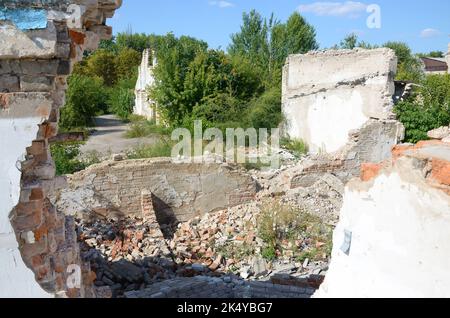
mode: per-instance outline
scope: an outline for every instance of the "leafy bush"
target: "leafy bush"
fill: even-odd
[[[423,79],[424,73],[422,67],[422,63],[420,59],[412,54],[412,50],[410,48],[406,43],[400,42],[395,42],[391,41],[384,44],[383,46],[394,50],[398,59],[398,69],[396,79],[399,80],[412,81],[418,83]]]
[[[87,167],[100,161],[96,156],[91,156],[86,160],[82,161],[77,158],[80,154],[80,147],[83,143],[75,142],[67,142],[65,143],[58,143],[52,144],[50,148],[52,157],[55,163],[56,167],[56,173],[58,176],[70,174],[86,169]]]
[[[395,108],[395,112],[398,118],[404,125],[406,129],[406,142],[416,143],[421,140],[428,140],[427,132],[442,126],[446,126],[450,124],[450,75],[430,75],[422,82],[421,86],[409,101],[403,101],[397,104]]]
[[[282,120],[281,105],[281,91],[280,87],[273,87],[267,91],[259,97],[250,102],[249,107],[248,121],[251,126],[257,129],[262,128],[277,128]]]
[[[405,142],[416,143],[419,141],[428,139],[427,132],[442,126],[447,126],[450,122],[450,115],[447,109],[445,110],[438,106],[428,107],[424,107],[415,103],[409,102],[401,102],[396,106],[395,110],[399,120],[404,124],[406,131]]]
[[[66,104],[61,111],[61,115],[60,126],[67,130],[79,127],[87,127],[93,125],[93,117],[101,110],[105,108],[106,102],[106,95],[103,86],[103,82],[98,78],[75,74],[69,78],[69,84],[66,96]]]
[[[201,104],[197,104],[193,109],[192,117],[196,120],[203,120],[209,123],[223,123],[240,117],[240,115],[242,112],[242,104],[238,99],[231,96],[227,94],[218,94],[218,95],[206,97],[201,102]]]
[[[110,111],[118,116],[121,120],[127,120],[130,115],[132,114],[134,106],[135,100],[134,94],[132,90],[125,88],[119,86],[111,90],[109,101]]]

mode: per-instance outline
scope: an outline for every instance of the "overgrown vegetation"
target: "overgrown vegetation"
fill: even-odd
[[[262,206],[261,213],[258,220],[258,235],[264,242],[266,246],[262,252],[263,256],[268,260],[274,260],[278,255],[285,254],[289,254],[293,257],[303,261],[307,258],[313,261],[318,260],[322,260],[330,255],[332,246],[332,227],[324,224],[320,219],[306,212],[282,203],[278,202],[270,204],[266,203]]]
[[[287,150],[297,157],[300,157],[308,153],[309,149],[308,150],[308,146],[303,140],[295,139],[283,138],[280,143],[281,147]]]
[[[146,118],[138,116],[130,116],[129,119],[131,124],[126,134],[126,138],[138,138],[147,137],[153,135],[170,135],[171,129],[167,127],[161,125],[157,125],[155,122],[147,120]]]
[[[267,20],[255,11],[243,14],[243,22],[240,32],[232,35],[232,43],[226,52],[219,50],[209,50],[206,43],[193,38],[183,36],[177,39],[172,33],[157,40],[157,51],[158,64],[155,71],[157,85],[150,91],[152,98],[158,105],[166,122],[174,126],[183,126],[189,128],[194,120],[201,119],[206,127],[242,127],[269,128],[277,127],[281,120],[281,70],[287,55],[294,53],[303,53],[318,48],[314,28],[306,22],[300,14],[294,13],[285,24],[272,17]]]
[[[66,102],[65,106],[61,111],[60,127],[69,130],[76,128],[82,128],[94,125],[93,124],[93,117],[106,109],[106,103],[107,97],[103,88],[103,80],[97,77],[87,77],[89,76],[75,74],[70,77],[69,81],[69,85],[66,96]]]
[[[171,157],[171,153],[173,145],[172,141],[168,138],[164,138],[154,144],[150,145],[142,145],[137,147],[131,151],[127,153],[127,159],[143,159],[152,158]]]
[[[265,18],[253,10],[244,14],[240,31],[231,35],[231,44],[225,51],[209,49],[206,42],[187,36],[134,34],[130,31],[118,34],[113,40],[102,42],[98,51],[88,53],[86,59],[77,65],[70,79],[66,106],[61,113],[61,128],[66,131],[91,126],[93,116],[104,113],[113,113],[124,120],[129,120],[134,106],[134,88],[143,49],[152,48],[158,62],[154,70],[156,85],[149,90],[150,96],[158,106],[163,122],[170,127],[185,127],[192,130],[194,120],[203,120],[203,128],[216,127],[220,129],[241,127],[276,128],[282,120],[281,97],[282,67],[288,55],[318,49],[315,29],[297,11],[284,23],[273,17]],[[374,45],[359,40],[357,34],[351,34],[334,47],[350,49],[358,47],[369,49],[388,47],[395,51],[399,61],[397,79],[422,85],[413,98],[396,106],[396,113],[407,129],[407,140],[412,142],[426,138],[426,131],[448,123],[448,100],[444,96],[449,84],[446,76],[426,77],[423,72],[420,57],[426,54],[413,54],[408,45],[402,42],[390,41],[381,45]],[[141,121],[133,124],[127,136],[133,138],[157,134],[163,134],[167,131],[151,123]],[[308,150],[300,141],[290,141],[283,146],[298,156]],[[430,52],[428,56],[442,57],[443,52]],[[430,95],[437,96],[431,100]]]
[[[405,125],[406,131],[406,142],[416,143],[421,140],[428,140],[427,132],[442,126],[448,126],[450,123],[450,75],[445,75],[429,75],[422,81],[420,86],[415,91],[413,95],[406,101],[401,102],[396,105],[395,111],[400,121]]]
[[[69,77],[67,99],[66,105],[61,111],[61,128],[67,130],[92,126],[94,116],[106,113],[114,113],[120,118],[126,120],[133,110],[134,104],[134,91],[142,52],[140,45],[124,40],[129,37],[133,40],[137,36],[130,34],[120,34],[116,40],[102,42],[100,48],[94,52],[88,53],[86,58],[75,66],[73,74]]]
[[[80,151],[80,147],[83,143],[75,142],[66,142],[64,143],[56,143],[52,144],[50,148],[52,157],[55,163],[56,169],[56,175],[60,176],[74,173],[86,169],[88,166],[101,162],[95,154],[90,155],[87,159],[81,160],[79,159]]]

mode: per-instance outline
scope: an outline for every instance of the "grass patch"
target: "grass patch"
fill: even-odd
[[[125,135],[126,138],[140,138],[149,136],[157,134],[158,135],[169,135],[171,131],[169,128],[162,126],[158,125],[157,126],[155,122],[146,120],[139,119],[139,117],[131,119],[131,123],[129,128]]]
[[[216,253],[221,255],[227,259],[232,259],[241,260],[249,257],[255,255],[255,251],[254,246],[245,242],[241,244],[236,244],[233,242],[228,242],[224,245],[220,246],[216,246],[212,245],[212,249],[215,250]]]
[[[283,138],[280,143],[282,148],[292,153],[295,157],[300,157],[308,153],[309,149],[308,145],[302,140],[296,139]]]
[[[258,235],[266,245],[261,255],[268,260],[274,260],[278,253],[290,255],[294,258],[300,259],[304,259],[308,258],[313,261],[322,260],[324,255],[328,256],[331,254],[332,238],[332,227],[324,224],[321,219],[306,212],[278,202],[270,204],[266,203],[262,206],[260,215],[258,221]]]
[[[269,163],[262,163],[262,162],[258,160],[258,163],[253,163],[247,162],[244,164],[243,165],[244,168],[249,171],[252,170],[257,170],[259,171],[265,168],[271,167],[271,164]]]
[[[154,158],[167,157],[171,157],[171,155],[173,144],[170,140],[166,139],[162,139],[162,140],[152,145],[147,145],[139,146],[127,153],[127,159],[141,159]]]

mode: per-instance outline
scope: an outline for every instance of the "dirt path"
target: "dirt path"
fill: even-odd
[[[149,145],[155,143],[160,139],[156,136],[141,138],[129,139],[125,137],[125,134],[128,129],[129,124],[122,121],[113,115],[104,115],[96,118],[95,121],[96,126],[95,127],[96,132],[91,135],[85,145],[80,148],[82,157],[94,152],[97,153],[101,158],[113,154],[122,153],[130,150],[140,145]]]

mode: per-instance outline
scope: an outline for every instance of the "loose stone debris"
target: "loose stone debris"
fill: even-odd
[[[289,242],[280,247],[278,261],[266,261],[261,255],[266,243],[258,236],[257,222],[260,209],[257,202],[234,207],[185,222],[159,225],[155,217],[148,217],[144,219],[129,218],[118,221],[103,220],[89,221],[77,220],[78,228],[78,237],[82,244],[82,258],[89,262],[96,275],[95,286],[104,294],[106,289],[111,291],[105,294],[115,297],[131,296],[142,297],[161,297],[155,286],[174,287],[163,296],[182,296],[184,278],[202,276],[201,280],[206,284],[219,281],[213,278],[219,278],[225,293],[231,297],[238,297],[244,293],[246,287],[253,288],[245,282],[262,281],[271,286],[274,282],[278,285],[287,285],[285,292],[303,297],[311,294],[305,293],[304,288],[318,288],[328,267],[329,255],[324,255],[318,261],[296,260]],[[317,242],[307,237],[302,240],[299,236],[297,242],[301,250],[322,247],[325,243]],[[301,290],[289,290],[289,286],[300,286]],[[266,296],[258,293],[259,297],[277,296],[269,292]],[[192,294],[194,298],[204,296],[199,294]]]

